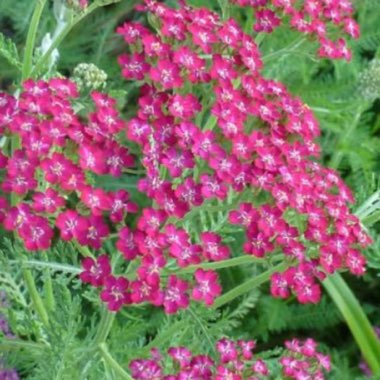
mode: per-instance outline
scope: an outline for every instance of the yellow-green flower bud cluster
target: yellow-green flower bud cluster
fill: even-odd
[[[359,91],[362,97],[369,101],[373,101],[378,98],[380,98],[380,59],[373,59],[370,64],[368,68],[360,74],[359,81]]]
[[[107,78],[107,74],[102,70],[95,65],[91,63],[81,63],[76,66],[74,70],[72,79],[76,82],[80,90],[89,89],[98,89],[105,86]]]

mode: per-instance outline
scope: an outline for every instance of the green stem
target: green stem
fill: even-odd
[[[280,272],[287,268],[289,264],[283,262],[278,265],[273,267],[257,276],[247,281],[224,294],[221,297],[217,298],[212,308],[218,308],[232,301],[236,298],[239,297],[257,287],[270,280],[270,277],[276,272]]]
[[[60,271],[68,273],[77,274],[81,273],[82,269],[74,266],[58,263],[51,262],[47,262],[35,260],[28,260],[22,264],[28,267],[43,268],[48,268],[54,271]],[[12,264],[19,265],[19,261],[15,260],[9,260],[8,264]]]
[[[197,265],[192,265],[183,269],[176,270],[178,269],[173,270],[177,274],[187,274],[195,272],[198,269],[207,269],[211,270],[222,269],[237,266],[254,263],[259,264],[265,264],[269,262],[265,259],[261,258],[257,258],[253,256],[249,255],[245,255],[238,257],[234,258],[217,262],[213,262],[205,263]]]
[[[341,145],[347,143],[352,136],[360,121],[361,116],[363,112],[363,107],[361,104],[358,108],[353,121],[351,122],[349,127],[342,136],[341,140],[336,144],[337,150],[336,148],[335,151],[330,161],[329,166],[330,167],[337,170],[342,161],[345,155],[344,150]],[[339,145],[341,149],[339,149]]]
[[[33,57],[37,32],[39,23],[46,1],[47,0],[37,0],[29,27],[26,41],[25,50],[22,68],[22,74],[21,81],[23,81],[29,77],[32,69]],[[31,298],[35,310],[44,326],[47,327],[49,324],[49,320],[48,315],[37,289],[32,274],[29,269],[22,265],[22,271],[25,283]],[[11,154],[20,147],[20,140],[18,135],[13,135],[11,139]],[[11,202],[12,206],[15,206],[19,200],[17,195],[13,193],[11,196]],[[22,258],[22,262],[26,259]]]
[[[45,291],[45,303],[48,310],[51,311],[55,309],[55,302],[51,272],[50,270],[47,266],[44,270],[45,281],[44,285]],[[48,262],[48,259],[46,254],[44,254],[45,261]]]
[[[52,53],[61,43],[69,33],[75,25],[77,25],[80,21],[86,17],[98,8],[101,7],[120,2],[122,0],[104,0],[102,1],[96,1],[89,5],[86,10],[80,13],[67,24],[56,37],[48,49],[43,56],[39,59],[34,68],[32,72],[33,76],[37,75],[43,68],[47,63]],[[136,1],[132,1],[127,5],[128,9],[133,7]]]
[[[103,313],[97,331],[97,333],[94,340],[96,345],[100,344],[106,341],[112,327],[115,317],[115,313],[110,313],[107,309],[103,309]]]
[[[0,342],[0,350],[18,350],[23,349],[36,350],[42,350],[46,348],[46,346],[42,344],[20,340],[14,339],[4,339],[4,340]]]
[[[355,296],[342,277],[337,273],[328,277],[323,282],[324,286],[337,307],[340,311],[347,324],[361,351],[363,356],[374,375],[380,375],[380,343],[367,317]]]
[[[228,5],[229,5],[227,1],[223,0],[218,0],[218,4],[221,11],[223,21],[224,19],[225,21],[228,17],[227,18],[228,12]]]
[[[33,14],[27,36],[23,63],[22,70],[22,81],[26,80],[30,76],[32,69],[33,55],[38,27],[39,23],[44,7],[46,3],[46,0],[37,0],[37,2]]]
[[[48,314],[44,306],[44,304],[39,294],[34,281],[31,271],[23,267],[22,271],[25,283],[32,301],[35,310],[44,326],[47,327],[49,326],[49,319]]]
[[[117,379],[124,380],[133,380],[133,379],[121,366],[111,355],[105,343],[101,343],[100,345],[99,343],[99,349],[102,356],[106,364],[111,368],[112,368],[117,376]]]

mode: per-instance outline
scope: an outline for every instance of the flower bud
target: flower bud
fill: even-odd
[[[367,100],[372,101],[380,97],[380,59],[374,59],[370,63],[368,68],[361,73],[359,79],[359,91],[361,96]]]
[[[95,65],[91,63],[79,63],[75,68],[73,74],[73,79],[77,84],[79,89],[83,90],[84,89],[89,89],[91,90],[98,89],[105,86],[107,78],[107,74],[102,70]]]

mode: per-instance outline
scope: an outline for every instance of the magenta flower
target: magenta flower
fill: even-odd
[[[162,379],[162,371],[160,365],[156,361],[152,360],[136,359],[138,360],[134,360],[130,363],[130,367],[133,378],[137,380],[158,380]]]
[[[141,41],[144,47],[144,51],[148,57],[166,58],[170,51],[170,45],[161,41],[160,38],[150,33],[147,33],[142,36]],[[164,69],[169,69],[169,77],[171,68],[175,71],[177,71],[175,66],[171,65],[171,62],[167,60],[163,60],[154,70],[154,71],[157,76],[159,82],[161,78],[159,70]],[[170,81],[172,79],[168,77],[164,72],[164,77]],[[152,69],[151,74],[152,76]]]
[[[134,44],[135,43],[145,35],[149,34],[149,30],[141,24],[139,23],[130,22],[132,23],[126,23],[123,25],[118,27],[117,29],[117,33],[123,36],[125,41],[130,44]]]
[[[87,220],[77,212],[73,210],[68,210],[61,212],[58,216],[56,220],[56,225],[60,231],[60,235],[63,240],[70,240],[85,233],[88,226]]]
[[[251,360],[253,356],[253,350],[254,350],[256,346],[256,342],[252,340],[248,341],[242,340],[240,340],[237,342],[241,350],[242,355],[245,360]]]
[[[268,376],[269,374],[268,366],[266,364],[263,360],[259,359],[257,359],[254,363],[252,367],[252,371],[253,370],[255,374],[263,375],[264,376]]]
[[[217,350],[220,355],[221,362],[224,363],[228,363],[234,361],[238,358],[238,352],[234,342],[228,339],[224,338],[217,342],[216,347]]]
[[[177,262],[179,267],[186,267],[190,265],[195,265],[201,263],[202,259],[202,248],[200,245],[187,243],[181,244],[174,243],[169,247],[169,252],[171,256],[175,258]]]
[[[208,199],[213,198],[217,198],[221,200],[224,200],[227,196],[228,189],[226,185],[220,180],[214,176],[210,176],[206,174],[202,174],[201,176],[201,180],[202,186],[201,192],[204,198]]]
[[[172,148],[167,151],[164,158],[162,160],[163,165],[167,167],[171,176],[175,178],[176,177],[181,177],[185,169],[191,169],[195,166],[194,163],[193,155],[190,150],[185,150],[181,152],[176,151],[176,149]]]
[[[95,249],[100,249],[102,245],[103,241],[109,234],[109,227],[101,216],[92,215],[84,220],[87,225],[84,230],[77,230],[75,236],[75,237],[81,245],[87,245]]]
[[[165,244],[170,245],[175,244],[180,246],[187,245],[189,242],[190,237],[189,236],[185,229],[180,228],[176,228],[173,224],[166,224],[163,235],[162,236],[163,241],[163,245]]]
[[[137,246],[135,241],[133,232],[127,227],[123,227],[119,232],[119,238],[116,243],[116,246],[119,251],[123,254],[126,260],[131,260],[135,258],[139,253]]]
[[[141,264],[137,270],[138,277],[142,279],[153,278],[157,280],[157,284],[159,282],[161,270],[166,265],[167,261],[163,255],[161,254],[149,255],[147,254],[142,257]]]
[[[180,309],[189,307],[189,299],[187,293],[186,293],[189,287],[188,283],[174,275],[170,275],[169,277],[167,286],[164,293],[163,305],[166,313],[171,314],[176,313]]]
[[[365,264],[366,266],[366,260],[360,252],[356,250],[350,249],[347,254],[346,259],[346,264],[349,269],[353,274],[358,275],[362,275],[365,273],[366,269]]]
[[[24,241],[25,247],[29,250],[33,251],[38,250],[45,250],[50,248],[53,235],[53,230],[49,224],[48,220],[42,217],[38,216],[32,216],[27,223],[25,223],[18,229],[20,236]]]
[[[140,279],[130,282],[131,298],[132,302],[137,304],[144,302],[149,302],[154,305],[158,306],[162,305],[163,299],[163,293],[160,289],[160,284],[158,276],[150,276],[148,275],[144,277],[140,275]]]
[[[133,214],[138,212],[138,206],[136,203],[129,201],[129,193],[124,190],[119,190],[109,194],[110,198],[110,218],[113,223],[120,223],[124,220],[125,216],[129,213],[133,213]]]
[[[192,355],[191,351],[184,347],[172,347],[168,349],[168,354],[174,361],[178,362],[181,368],[185,368],[189,366],[193,355]]]
[[[192,292],[192,296],[195,300],[200,301],[204,301],[206,305],[211,306],[214,302],[215,298],[221,294],[222,289],[218,282],[218,274],[214,271],[210,270],[206,271],[202,269],[197,269],[194,276],[197,283]]]
[[[33,196],[33,202],[32,207],[35,211],[39,212],[54,213],[65,205],[66,202],[64,198],[59,195],[59,193],[51,188],[49,188],[44,192],[36,192]]]
[[[157,62],[157,66],[150,69],[150,75],[152,80],[160,84],[165,89],[171,89],[180,87],[183,85],[183,81],[180,75],[180,71],[179,67],[175,64],[168,60],[161,60]]]
[[[229,247],[221,244],[222,240],[220,236],[215,233],[209,232],[203,232],[201,235],[201,241],[203,246],[204,252],[205,257],[212,261],[219,261],[227,259],[230,257],[230,251]]]
[[[201,111],[201,106],[197,98],[193,94],[189,94],[184,96],[178,95],[173,96],[170,101],[169,106],[169,110],[173,117],[179,118],[185,120],[193,118],[197,112]]]
[[[129,281],[124,277],[120,277],[108,276],[104,281],[103,285],[103,289],[100,294],[101,300],[107,303],[107,306],[110,311],[118,311],[122,306],[130,303],[131,299],[130,300],[129,285]]]
[[[29,205],[25,203],[20,203],[15,207],[11,207],[5,215],[3,223],[5,229],[9,231],[13,231],[26,225],[30,222],[33,216],[31,209]]]
[[[94,215],[102,215],[106,211],[110,210],[111,206],[111,199],[109,195],[102,189],[95,189],[90,186],[86,186],[81,189],[81,199],[84,204],[89,208]]]
[[[167,217],[166,213],[162,210],[159,210],[151,208],[145,208],[142,212],[142,214],[139,219],[137,225],[138,229],[147,233],[147,234],[154,233],[159,231],[162,224],[166,221]]]
[[[183,182],[183,183],[178,186],[175,191],[175,195],[180,199],[186,202],[190,206],[200,206],[204,200],[201,191],[202,187],[200,184],[196,184],[192,177],[187,177]]]
[[[150,65],[146,62],[144,54],[135,53],[131,55],[122,54],[124,55],[119,56],[118,61],[119,65],[122,67],[122,76],[128,80],[143,80],[145,76],[149,71]]]
[[[82,260],[82,266],[84,270],[79,276],[82,281],[90,284],[95,287],[99,287],[103,285],[105,281],[111,274],[111,268],[109,258],[106,254],[99,256],[96,260],[92,258],[87,257]]]

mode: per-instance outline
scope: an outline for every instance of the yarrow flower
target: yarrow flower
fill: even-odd
[[[44,250],[50,248],[53,235],[54,221],[61,233],[61,238],[65,240],[76,239],[85,245],[99,248],[103,239],[108,235],[108,227],[102,219],[106,214],[111,212],[113,217],[113,199],[117,198],[118,194],[97,189],[87,183],[86,176],[89,172],[114,175],[119,175],[110,159],[119,149],[121,153],[120,162],[120,169],[134,165],[133,160],[127,149],[121,146],[113,135],[123,123],[114,108],[114,102],[105,95],[95,92],[91,93],[97,110],[91,115],[87,125],[75,114],[72,103],[78,95],[75,84],[65,79],[53,79],[48,82],[27,80],[17,102],[12,96],[3,93],[1,107],[2,115],[9,115],[9,119],[3,117],[1,124],[3,129],[15,134],[20,141],[20,147],[9,157],[2,155],[3,167],[7,174],[1,186],[4,192],[18,194],[19,204],[2,206],[18,219],[12,222],[10,218],[5,220],[5,229],[16,231],[24,241],[28,250]],[[78,195],[92,215],[82,214],[77,210],[67,208],[67,203]],[[125,192],[123,211],[118,210],[120,217],[136,210],[128,199],[128,193]],[[42,188],[38,180],[42,175],[49,187]],[[106,146],[114,145],[113,153],[107,151]],[[79,157],[75,159],[72,151],[76,147]],[[27,195],[31,195],[32,202],[27,201]],[[54,128],[49,124],[54,121]],[[55,151],[58,146],[59,152]]]
[[[184,1],[175,9],[153,0],[146,0],[138,9],[154,17],[159,32],[154,31],[137,22],[128,22],[117,29],[130,48],[119,59],[123,77],[129,81],[138,81],[137,113],[126,122],[119,116],[116,99],[97,91],[91,91],[92,109],[88,114],[75,112],[79,89],[68,79],[26,80],[18,97],[0,93],[0,131],[18,140],[18,148],[11,154],[4,152],[0,155],[0,170],[4,171],[3,190],[13,202],[0,199],[0,219],[7,230],[17,233],[30,251],[50,249],[55,233],[65,242],[73,242],[90,255],[83,260],[82,281],[99,289],[101,297],[111,311],[117,311],[124,305],[147,302],[162,307],[170,314],[185,308],[194,300],[210,306],[222,291],[216,271],[202,269],[202,263],[227,261],[234,253],[225,229],[246,235],[241,251],[251,256],[264,259],[272,255],[280,256],[288,267],[281,273],[275,273],[270,281],[273,296],[285,298],[294,293],[300,302],[318,302],[321,293],[318,281],[340,269],[347,269],[357,276],[365,272],[365,261],[359,250],[371,242],[356,217],[348,210],[353,196],[336,172],[317,163],[319,148],[315,141],[320,132],[317,121],[311,110],[280,83],[262,76],[263,61],[254,37],[244,32],[233,19],[221,20],[218,14],[206,8],[193,8]],[[279,25],[281,11],[291,16],[293,26],[302,32],[312,33],[293,2],[276,0],[270,10],[267,1],[249,0],[237,3],[257,9],[255,30],[269,32]],[[140,165],[144,172],[136,186],[152,203],[144,208],[134,203],[126,190],[108,191],[96,185],[99,176],[118,176]],[[307,19],[322,17],[344,27],[353,37],[357,37],[356,24],[350,21],[351,8],[338,1],[336,13],[328,3],[322,6],[318,0],[307,3]],[[115,247],[127,262],[133,261],[133,274],[118,273],[110,264],[107,256],[98,253],[110,237],[115,238]],[[324,55],[339,58],[345,44],[339,41],[338,54],[317,23]],[[140,160],[135,160],[124,143],[125,139],[141,152]]]
[[[230,193],[237,195],[248,191],[264,197],[265,203],[257,206],[254,200],[231,207],[227,214],[230,223],[246,233],[245,253],[262,259],[273,253],[282,252],[290,267],[283,273],[275,273],[272,278],[272,295],[285,298],[294,293],[301,303],[319,302],[321,291],[318,282],[343,267],[358,275],[365,271],[365,261],[359,250],[371,241],[360,228],[359,220],[350,214],[347,204],[353,201],[349,190],[335,172],[316,163],[320,150],[314,140],[319,134],[318,123],[311,111],[300,99],[291,95],[283,84],[264,78],[261,74],[262,62],[259,49],[253,37],[243,32],[233,19],[222,21],[217,14],[206,8],[193,8],[183,3],[177,10],[155,1],[147,1],[138,9],[154,15],[160,30],[158,34],[137,23],[126,23],[117,30],[131,46],[131,54],[123,54],[119,61],[126,79],[147,82],[141,88],[137,117],[127,124],[126,135],[141,147],[146,175],[137,186],[154,201],[159,209],[178,226],[187,213],[201,213],[205,203],[223,204]],[[138,255],[168,256],[175,259],[180,267],[211,261],[227,260],[232,252],[217,232],[188,225],[180,244],[166,239],[165,220],[148,229],[140,222],[137,232],[130,231],[129,246],[140,251]],[[275,1],[272,10],[267,9],[268,1],[240,1],[238,5],[254,7],[257,18],[256,30],[269,32],[278,26],[280,10],[292,16],[292,26],[302,32],[316,35],[322,47],[330,43],[322,29],[329,22],[339,24],[354,37],[358,36],[355,22],[351,21],[352,9],[339,2],[337,16],[331,10],[331,5],[307,2],[305,10],[295,8],[293,2]],[[194,299],[214,300],[206,286],[201,287],[200,280],[206,271],[198,270],[194,275],[195,282],[186,282]],[[185,83],[213,89],[207,100],[191,91],[186,91]],[[305,228],[296,227],[294,216],[300,213],[305,221]],[[327,56],[340,59],[344,54],[327,52]],[[302,18],[305,11],[311,18],[309,27]],[[136,71],[132,73],[130,64],[138,59]],[[197,117],[208,113],[208,120],[199,122]],[[224,50],[230,51],[229,55],[219,54]],[[197,242],[190,241],[195,235]]]
[[[134,359],[129,366],[133,379],[140,380],[156,379],[161,380],[168,379],[237,380],[246,380],[269,379],[276,375],[275,372],[270,371],[271,366],[257,354],[252,353],[255,347],[255,341],[241,341],[237,342],[224,338],[215,343],[219,357],[215,360],[208,356],[201,354],[195,355],[185,347],[172,347],[168,349],[167,354],[174,364],[168,369],[168,361],[164,355],[158,354],[156,348],[150,359]],[[303,379],[312,380],[322,380],[326,378],[325,374],[331,371],[331,364],[329,356],[317,351],[317,343],[309,337],[305,342],[295,339],[285,342],[285,349],[282,354],[277,360],[283,376],[289,379],[299,380]]]

